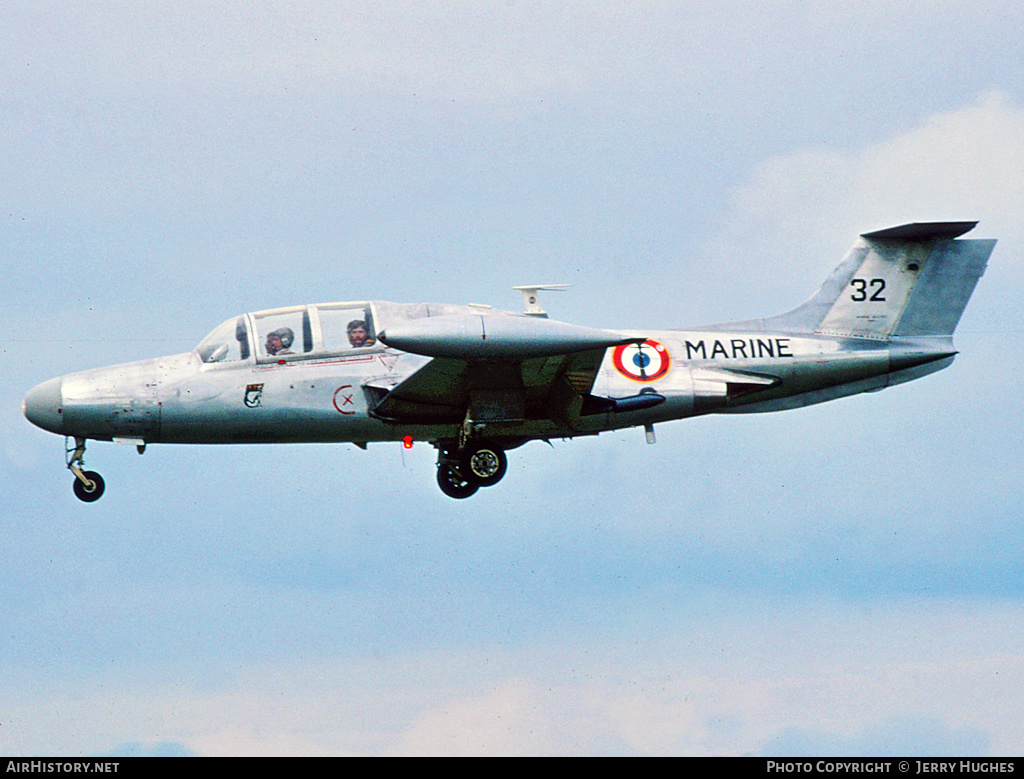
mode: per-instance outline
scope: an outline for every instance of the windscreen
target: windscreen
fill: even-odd
[[[200,358],[206,363],[225,362],[243,360],[249,357],[250,351],[245,317],[241,316],[226,321],[216,328],[200,342],[197,348]]]

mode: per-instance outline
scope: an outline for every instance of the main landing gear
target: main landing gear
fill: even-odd
[[[93,502],[97,500],[103,495],[105,488],[104,480],[97,472],[83,470],[86,439],[76,437],[74,449],[66,446],[66,464],[75,476],[75,480],[73,484],[73,490],[76,497],[85,502]]]
[[[499,482],[507,470],[507,459],[504,449],[492,444],[476,443],[459,450],[439,446],[437,479],[440,489],[450,497],[458,499],[470,497],[481,487],[491,486]]]

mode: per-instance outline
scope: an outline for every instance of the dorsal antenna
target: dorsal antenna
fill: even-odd
[[[531,316],[546,318],[548,313],[541,307],[538,296],[539,290],[558,291],[563,292],[571,285],[565,284],[554,284],[552,285],[537,285],[515,286],[514,289],[520,291],[523,297],[525,314]]]

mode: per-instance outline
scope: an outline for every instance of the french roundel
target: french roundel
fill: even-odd
[[[649,339],[641,344],[629,344],[616,347],[613,353],[613,365],[620,374],[632,380],[643,382],[651,382],[662,378],[668,373],[671,363],[669,352],[664,345],[659,342]]]

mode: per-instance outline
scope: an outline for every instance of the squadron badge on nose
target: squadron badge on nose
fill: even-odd
[[[247,407],[252,408],[261,407],[261,400],[264,384],[251,384],[247,386],[244,398],[244,403]]]

